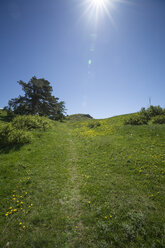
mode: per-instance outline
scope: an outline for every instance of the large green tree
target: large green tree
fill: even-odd
[[[22,81],[18,81],[19,85],[21,85],[24,92],[24,96],[20,96],[16,98],[11,99],[8,104],[8,106],[4,108],[9,112],[13,112],[14,114],[25,115],[30,114],[34,115],[47,116],[50,118],[57,120],[62,119],[64,115],[65,109],[65,105],[63,101],[59,101],[59,98],[53,96],[52,93],[53,90],[51,86],[49,81],[48,81],[43,78],[38,79],[34,76],[35,77],[32,77],[28,83],[26,83]]]

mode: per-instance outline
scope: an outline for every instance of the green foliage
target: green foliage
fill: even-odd
[[[147,124],[148,120],[147,119],[144,115],[136,114],[138,115],[134,115],[127,120],[125,122],[126,126],[127,124],[134,125],[140,125]]]
[[[9,116],[5,110],[1,110],[0,115],[0,126],[4,123],[12,121],[13,117],[14,116]]]
[[[125,124],[136,125],[140,125],[147,124],[149,120],[153,117],[165,114],[165,109],[164,109],[159,106],[153,106],[151,105],[148,109],[142,108],[140,112],[139,112],[135,115],[131,116],[130,118],[125,121]]]
[[[144,108],[144,112],[146,112],[146,113],[149,117],[149,118],[160,115],[165,114],[165,109],[161,108],[158,104],[158,106],[154,106],[152,105],[147,109],[145,110]]]
[[[95,128],[101,126],[101,123],[97,122],[93,122],[95,123],[90,123],[87,125],[90,129]]]
[[[38,79],[36,77],[32,77],[28,83],[26,83],[20,80],[19,82],[18,82],[25,94],[24,96],[20,96],[17,98],[11,99],[8,104],[8,107],[5,107],[9,115],[16,114],[22,115],[26,115],[30,114],[35,115],[46,116],[52,119],[59,120],[60,120],[64,117],[65,107],[63,100],[59,102],[59,98],[52,96],[52,92],[53,90],[51,86],[50,87],[50,82],[42,78]]]
[[[165,115],[158,115],[160,116],[156,116],[151,119],[151,123],[154,124],[165,124]]]
[[[52,126],[52,122],[47,118],[46,117],[34,116],[29,115],[27,116],[18,116],[13,119],[12,123],[13,127],[17,128],[18,129],[25,129],[29,130],[36,129],[41,129],[45,130],[51,127]]]
[[[36,116],[32,116],[28,115],[29,116],[18,116],[14,118],[11,122],[1,127],[0,132],[0,144],[3,145],[12,145],[30,143],[32,139],[32,134],[28,131],[35,129],[45,130],[52,127],[52,121],[45,117]]]
[[[32,139],[32,136],[30,132],[23,130],[14,128],[11,123],[9,123],[2,127],[1,126],[0,133],[0,145],[12,145],[21,144],[30,143]]]
[[[87,126],[90,128],[94,128],[95,127],[94,123],[89,123]]]

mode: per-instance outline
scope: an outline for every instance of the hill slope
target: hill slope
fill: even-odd
[[[101,120],[93,120],[77,122],[56,123],[53,128],[45,132],[35,131],[35,139],[32,144],[26,145],[15,151],[14,146],[10,151],[1,150],[0,157],[1,164],[0,173],[1,187],[0,191],[1,199],[0,229],[2,246],[21,247],[100,247],[164,247],[163,234],[164,230],[163,225],[165,220],[164,213],[164,178],[165,172],[164,168],[165,162],[165,125],[126,126],[122,124],[128,115]]]
[[[72,114],[74,115],[70,115],[66,116],[66,120],[73,121],[80,121],[93,119],[93,117],[92,117],[88,114]]]

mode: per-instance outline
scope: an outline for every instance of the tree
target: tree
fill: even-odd
[[[52,119],[58,120],[64,118],[65,106],[63,101],[59,101],[59,98],[52,96],[52,92],[53,90],[50,84],[50,82],[42,78],[38,79],[34,76],[35,77],[32,77],[28,83],[26,83],[22,81],[18,81],[19,85],[21,85],[23,90],[25,94],[24,96],[19,96],[18,98],[14,98],[12,99],[8,102],[8,106],[4,108],[9,112],[7,113],[12,113],[22,115],[27,115],[29,114],[34,115],[47,116]]]

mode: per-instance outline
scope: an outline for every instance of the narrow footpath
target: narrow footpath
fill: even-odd
[[[78,156],[76,150],[76,146],[74,142],[74,137],[72,136],[72,132],[70,129],[68,132],[69,153],[68,151],[68,166],[67,164],[68,170],[68,181],[67,181],[64,189],[62,194],[64,199],[60,199],[61,207],[63,212],[67,219],[66,234],[67,243],[65,244],[67,248],[77,247],[77,244],[80,244],[83,237],[83,225],[81,219],[81,215],[82,211],[81,206],[81,200],[80,191],[81,177],[78,170]],[[82,246],[80,247],[83,247],[83,243]]]

